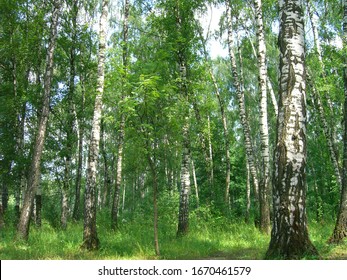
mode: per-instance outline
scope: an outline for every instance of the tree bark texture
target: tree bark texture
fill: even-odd
[[[262,4],[261,0],[254,0],[256,16],[257,28],[258,54],[259,84],[260,96],[260,129],[261,143],[262,165],[261,167],[262,171],[262,179],[260,180],[259,191],[260,219],[260,230],[265,233],[270,234],[270,207],[269,200],[270,186],[270,181],[269,138],[267,100],[267,79],[266,56],[266,50],[262,10]]]
[[[279,37],[280,59],[280,83],[279,93],[280,97],[276,145],[274,160],[273,191],[273,208],[274,214],[270,245],[266,254],[267,258],[299,259],[307,255],[319,255],[310,240],[307,227],[306,206],[306,101],[304,23],[303,0],[285,0],[280,2],[280,30]]]
[[[177,59],[179,70],[180,83],[179,84],[179,93],[183,101],[181,106],[184,106],[184,116],[182,128],[182,151],[181,174],[181,184],[179,206],[179,213],[178,222],[177,237],[185,236],[188,232],[189,226],[189,205],[190,183],[190,174],[189,170],[190,154],[189,119],[189,106],[188,102],[189,98],[187,78],[187,53],[186,46],[182,42],[178,42]],[[184,33],[184,26],[183,22],[185,19],[180,12],[182,8],[178,0],[176,3],[176,25],[178,34],[181,35]]]
[[[102,0],[102,11],[100,19],[99,39],[98,62],[98,77],[93,119],[89,149],[87,171],[87,177],[85,193],[84,227],[83,238],[83,243],[82,247],[88,250],[95,250],[99,248],[99,240],[97,235],[96,218],[96,182],[99,151],[100,137],[100,127],[102,111],[102,98],[104,90],[104,71],[106,43],[106,31],[108,8],[108,0]]]
[[[233,83],[236,91],[241,121],[244,137],[246,153],[246,157],[249,165],[250,171],[253,181],[255,192],[255,199],[258,200],[259,183],[254,154],[253,149],[248,118],[246,111],[245,104],[244,88],[237,68],[235,52],[234,51],[233,34],[233,30],[231,14],[230,2],[226,0],[226,4],[227,12],[226,10],[227,18],[227,33],[228,31],[227,40],[228,48],[231,67],[233,78]]]
[[[190,182],[189,161],[190,163],[189,154],[190,154],[189,147],[189,129],[188,118],[186,118],[185,122],[183,129],[183,149],[182,153],[181,174],[181,187],[180,194],[179,211],[179,215],[177,235],[178,237],[183,236],[187,234],[189,229],[189,202],[190,186]]]
[[[30,169],[27,189],[25,195],[23,205],[17,230],[17,238],[27,240],[29,235],[30,217],[32,212],[33,204],[40,177],[40,167],[42,154],[44,146],[47,125],[49,114],[49,110],[51,91],[51,85],[53,74],[53,60],[55,47],[56,43],[58,20],[60,12],[60,0],[53,1],[53,7],[50,30],[50,35],[46,60],[46,67],[44,79],[44,89],[42,110],[40,116],[38,130],[35,141],[34,146],[33,156]]]

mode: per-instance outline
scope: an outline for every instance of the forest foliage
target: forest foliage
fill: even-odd
[[[65,0],[0,0],[0,181],[1,197],[0,220],[0,259],[214,259],[263,259],[271,237],[262,227],[263,217],[258,205],[271,204],[272,189],[267,189],[269,196],[262,202],[260,193],[265,180],[272,186],[277,127],[277,108],[279,101],[280,52],[278,41],[280,21],[278,1],[262,0],[262,9],[266,49],[267,91],[267,115],[269,151],[269,179],[263,172],[264,164],[261,96],[259,83],[258,34],[254,1],[182,0],[129,1]],[[333,233],[346,183],[343,178],[345,121],[344,117],[346,56],[344,15],[346,6],[331,0],[303,0],[305,35],[307,124],[306,205],[310,238],[321,255],[306,258],[346,258],[347,242],[332,246],[326,243]],[[100,80],[100,33],[99,20],[104,2],[108,2],[108,10],[102,100],[95,187],[96,229],[99,233],[100,249],[93,252],[81,248],[86,213],[85,198],[90,157],[88,153],[93,142],[93,119]],[[46,92],[48,96],[49,114],[42,155],[39,162],[38,181],[34,188],[28,241],[13,240],[18,234],[25,194],[30,182],[40,123],[43,117]],[[50,43],[55,45],[49,93],[47,87]],[[53,10],[59,9],[56,40],[52,42]],[[241,111],[242,99],[249,131],[248,140]],[[230,50],[234,53],[235,70],[230,63]],[[187,232],[180,231],[180,223],[187,227]]]

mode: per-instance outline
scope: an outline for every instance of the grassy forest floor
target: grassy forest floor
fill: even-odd
[[[191,218],[190,231],[187,237],[177,239],[175,236],[176,224],[168,219],[161,219],[159,230],[160,257],[154,256],[152,223],[149,217],[138,217],[129,222],[123,222],[118,232],[114,232],[109,229],[109,217],[107,213],[99,214],[98,225],[98,231],[100,242],[100,247],[99,251],[89,252],[81,249],[83,222],[71,223],[65,231],[52,226],[47,220],[43,220],[41,228],[31,227],[30,236],[28,242],[14,242],[15,226],[8,226],[0,232],[0,259],[5,260],[32,259],[36,260],[45,259],[136,259],[144,260],[157,259],[239,259],[252,260],[263,259],[269,243],[270,237],[259,232],[254,225],[244,223],[240,220],[227,222],[224,218],[208,217],[200,217],[194,212]],[[347,259],[347,241],[340,245],[328,245],[327,241],[333,229],[333,222],[318,222],[310,221],[309,226],[310,237],[320,254],[320,259]]]

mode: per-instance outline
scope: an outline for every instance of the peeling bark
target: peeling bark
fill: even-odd
[[[280,97],[276,145],[274,160],[273,191],[273,204],[274,214],[270,245],[266,254],[266,258],[300,259],[306,255],[318,255],[317,250],[311,242],[308,235],[306,211],[306,108],[306,92],[304,30],[304,22],[303,1],[297,0],[285,0],[280,2],[280,16],[281,20],[279,37],[280,57],[280,86],[279,93]]]

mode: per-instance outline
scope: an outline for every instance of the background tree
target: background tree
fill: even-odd
[[[30,170],[27,190],[26,190],[22,209],[17,231],[17,238],[22,239],[28,239],[30,220],[30,216],[32,212],[32,208],[35,195],[40,179],[40,170],[41,158],[44,145],[46,131],[49,113],[49,109],[51,92],[51,86],[53,71],[53,60],[56,41],[58,21],[60,9],[60,1],[54,1],[53,3],[51,24],[50,31],[50,39],[47,52],[46,63],[46,68],[44,82],[44,89],[42,111],[40,116],[38,130],[36,138]]]

